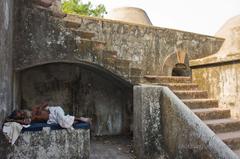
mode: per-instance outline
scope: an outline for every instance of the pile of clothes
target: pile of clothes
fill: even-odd
[[[26,128],[30,126],[31,125],[21,125],[20,123],[14,122],[6,122],[5,124],[4,122],[3,128],[3,132],[7,139],[8,139],[9,143],[13,145],[19,136],[21,132],[24,127]]]

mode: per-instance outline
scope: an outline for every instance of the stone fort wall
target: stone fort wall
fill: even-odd
[[[0,87],[0,125],[3,120],[8,113],[13,109],[12,104],[12,80],[13,76],[12,72],[13,70],[12,61],[13,41],[12,43],[13,37],[13,13],[13,0],[1,0],[0,3],[0,36]]]

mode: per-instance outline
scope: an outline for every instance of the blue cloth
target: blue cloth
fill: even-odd
[[[45,122],[38,122],[36,123],[31,123],[30,127],[26,128],[24,128],[23,127],[22,132],[29,131],[42,131],[43,127],[50,127],[52,131],[53,130],[65,129],[59,126],[61,125],[55,124],[48,124]],[[90,128],[90,124],[89,123],[81,122],[77,122],[79,123],[74,123],[73,126],[73,128],[78,129],[88,129]]]

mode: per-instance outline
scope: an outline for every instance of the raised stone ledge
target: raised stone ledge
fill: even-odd
[[[216,65],[234,62],[239,61],[240,61],[240,53],[233,53],[235,54],[231,53],[233,54],[228,54],[225,56],[219,56],[216,54],[214,54],[214,55],[199,59],[193,60],[190,61],[190,67],[199,67],[207,65]]]
[[[25,132],[20,135],[16,142],[12,147],[5,138],[1,132],[0,137],[1,138],[0,143],[0,158],[5,159],[61,159],[65,158],[72,159],[88,159],[90,152],[90,129],[79,129],[69,130],[65,129],[59,130],[51,130],[46,126],[42,131],[38,131],[32,132],[34,131]]]

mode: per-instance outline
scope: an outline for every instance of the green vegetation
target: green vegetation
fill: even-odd
[[[92,3],[89,0],[89,2],[85,4],[80,0],[63,0],[62,3],[62,9],[64,13],[71,14],[85,15],[89,16],[102,17],[107,13],[106,10],[105,6],[102,4],[100,4],[94,7]]]

